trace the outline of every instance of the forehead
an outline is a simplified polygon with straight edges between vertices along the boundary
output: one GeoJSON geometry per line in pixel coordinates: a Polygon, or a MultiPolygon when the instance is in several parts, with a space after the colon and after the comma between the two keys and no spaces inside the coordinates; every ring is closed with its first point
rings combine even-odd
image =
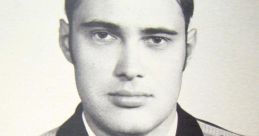
{"type": "Polygon", "coordinates": [[[78,5],[74,12],[73,19],[74,22],[85,22],[95,20],[99,20],[123,25],[128,26],[151,27],[173,27],[175,30],[175,27],[182,26],[184,23],[184,19],[181,8],[176,0],[79,0],[82,1],[78,5]]]}

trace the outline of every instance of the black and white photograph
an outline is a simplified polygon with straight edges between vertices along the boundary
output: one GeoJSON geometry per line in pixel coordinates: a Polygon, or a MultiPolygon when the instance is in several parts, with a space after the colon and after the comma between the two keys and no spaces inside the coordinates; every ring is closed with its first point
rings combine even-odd
{"type": "Polygon", "coordinates": [[[56,1],[46,0],[10,0],[3,1],[0,7],[0,38],[0,61],[2,62],[0,70],[0,98],[1,102],[0,111],[0,119],[2,123],[0,129],[0,136],[164,136],[259,136],[259,130],[259,7],[259,1],[230,0],[226,1],[220,0],[123,0],[60,0],[56,1]]]}

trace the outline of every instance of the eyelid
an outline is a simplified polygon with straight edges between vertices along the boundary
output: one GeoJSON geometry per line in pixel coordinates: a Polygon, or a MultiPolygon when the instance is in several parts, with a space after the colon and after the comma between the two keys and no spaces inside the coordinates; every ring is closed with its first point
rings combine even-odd
{"type": "Polygon", "coordinates": [[[109,31],[101,29],[96,29],[98,30],[91,30],[90,33],[92,35],[98,33],[106,33],[112,36],[114,36],[114,34],[109,31]]]}
{"type": "Polygon", "coordinates": [[[91,35],[93,31],[94,32],[106,32],[113,36],[117,37],[121,37],[119,38],[123,37],[121,36],[121,32],[117,30],[107,28],[103,27],[91,27],[93,28],[89,28],[88,32],[89,31],[91,35]]]}
{"type": "Polygon", "coordinates": [[[172,41],[172,39],[168,37],[164,36],[152,35],[150,36],[146,36],[141,39],[146,40],[154,38],[160,38],[166,41],[172,41]]]}

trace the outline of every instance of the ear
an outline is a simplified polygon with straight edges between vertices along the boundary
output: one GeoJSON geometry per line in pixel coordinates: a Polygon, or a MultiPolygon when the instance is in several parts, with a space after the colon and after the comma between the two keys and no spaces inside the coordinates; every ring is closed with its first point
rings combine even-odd
{"type": "Polygon", "coordinates": [[[67,60],[72,63],[71,53],[69,41],[69,24],[67,23],[62,19],[60,21],[59,37],[59,43],[63,53],[67,60]]]}
{"type": "Polygon", "coordinates": [[[194,28],[190,30],[187,32],[187,44],[186,53],[187,57],[186,55],[187,63],[188,61],[191,57],[193,51],[196,46],[197,36],[197,29],[194,28]]]}

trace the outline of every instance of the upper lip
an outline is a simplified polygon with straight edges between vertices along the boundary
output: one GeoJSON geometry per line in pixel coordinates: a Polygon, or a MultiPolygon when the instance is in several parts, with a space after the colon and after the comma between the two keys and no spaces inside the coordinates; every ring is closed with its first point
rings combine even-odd
{"type": "Polygon", "coordinates": [[[125,90],[119,90],[112,92],[108,93],[108,95],[112,96],[116,96],[131,97],[153,97],[153,95],[151,94],[146,93],[142,92],[137,92],[125,90]]]}

